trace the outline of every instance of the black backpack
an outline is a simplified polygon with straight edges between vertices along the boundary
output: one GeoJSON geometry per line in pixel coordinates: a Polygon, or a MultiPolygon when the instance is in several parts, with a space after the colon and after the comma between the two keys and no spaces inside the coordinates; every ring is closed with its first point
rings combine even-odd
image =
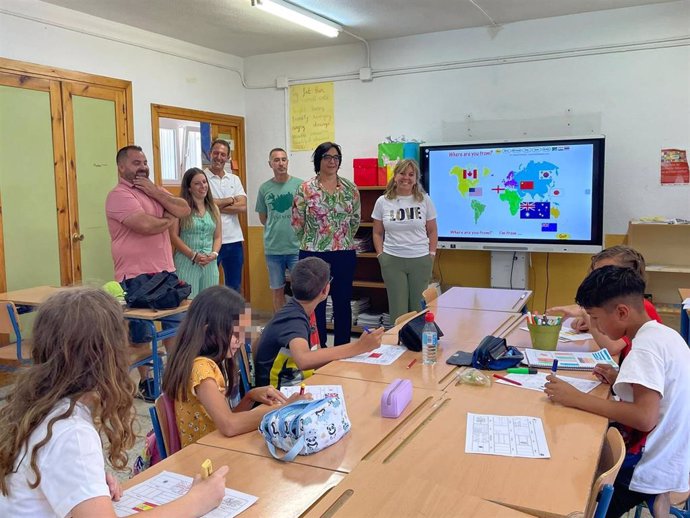
{"type": "Polygon", "coordinates": [[[165,271],[161,272],[148,274],[142,274],[128,281],[125,296],[125,300],[129,308],[173,309],[179,307],[182,301],[190,295],[191,291],[191,286],[185,282],[179,279],[175,273],[165,271]]]}
{"type": "MultiPolygon", "coordinates": [[[[398,335],[399,345],[403,345],[412,351],[418,352],[422,350],[422,331],[426,323],[425,320],[425,313],[421,313],[409,321],[401,328],[398,335]]],[[[443,333],[437,324],[434,322],[436,329],[438,338],[442,337],[443,333]]]]}

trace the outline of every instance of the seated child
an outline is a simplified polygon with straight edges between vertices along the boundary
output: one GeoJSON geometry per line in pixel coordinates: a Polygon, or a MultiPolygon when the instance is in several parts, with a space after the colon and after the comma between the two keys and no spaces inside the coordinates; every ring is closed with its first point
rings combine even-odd
{"type": "MultiPolygon", "coordinates": [[[[629,336],[624,336],[618,340],[613,340],[599,332],[596,328],[590,325],[589,317],[581,306],[574,305],[554,307],[547,310],[547,314],[563,314],[566,318],[574,317],[571,327],[580,332],[588,332],[592,334],[595,341],[601,348],[605,348],[613,355],[620,354],[620,362],[622,362],[629,352],[632,344],[629,336]]],[[[618,245],[608,248],[591,257],[590,272],[603,266],[611,265],[630,268],[636,271],[642,279],[646,279],[645,270],[645,261],[642,255],[633,248],[623,245],[618,245]]],[[[649,300],[645,299],[644,304],[647,313],[651,319],[662,322],[654,306],[649,300]]]]}
{"type": "MultiPolygon", "coordinates": [[[[133,396],[136,388],[129,375],[128,333],[118,301],[103,291],[92,288],[70,288],[55,294],[41,305],[33,327],[32,365],[16,379],[14,390],[0,416],[0,516],[17,518],[56,517],[88,518],[93,517],[116,518],[111,500],[119,501],[122,491],[116,479],[105,471],[104,454],[100,434],[108,438],[105,455],[116,470],[127,466],[127,452],[135,442],[133,396]]],[[[222,466],[209,479],[195,483],[187,494],[172,502],[146,512],[147,516],[197,517],[217,507],[224,497],[226,466],[222,466]]]]}
{"type": "Polygon", "coordinates": [[[644,309],[644,280],[633,269],[614,266],[605,266],[592,271],[577,290],[576,302],[588,313],[592,325],[612,340],[617,340],[624,336],[632,337],[633,346],[619,372],[607,365],[596,365],[594,372],[603,382],[611,384],[620,401],[605,399],[581,392],[554,375],[549,375],[544,391],[552,401],[607,417],[618,424],[626,443],[626,458],[614,484],[615,491],[606,517],[617,517],[643,501],[653,500],[655,495],[687,491],[690,464],[690,348],[677,332],[651,319],[644,309]],[[646,444],[640,448],[639,434],[646,434],[646,444]]]}
{"type": "Polygon", "coordinates": [[[317,344],[310,342],[311,330],[310,319],[317,305],[327,299],[330,288],[330,266],[320,258],[308,257],[297,262],[291,272],[291,283],[293,298],[276,313],[274,317],[264,329],[255,353],[256,381],[257,386],[271,385],[278,388],[298,384],[312,374],[312,370],[325,365],[332,361],[351,357],[375,349],[380,346],[382,336],[384,331],[383,326],[371,332],[366,332],[357,340],[340,346],[319,348],[317,344]]]}
{"type": "MultiPolygon", "coordinates": [[[[289,399],[272,387],[253,388],[232,409],[229,400],[236,380],[234,358],[237,351],[245,339],[245,330],[249,327],[251,318],[244,300],[237,292],[224,286],[213,286],[202,291],[193,300],[180,327],[174,347],[163,376],[163,391],[174,400],[175,411],[181,446],[185,447],[217,428],[223,435],[232,436],[256,430],[264,414],[280,405],[300,399],[298,395],[289,399]]],[[[302,399],[310,397],[305,394],[302,399]]]]}

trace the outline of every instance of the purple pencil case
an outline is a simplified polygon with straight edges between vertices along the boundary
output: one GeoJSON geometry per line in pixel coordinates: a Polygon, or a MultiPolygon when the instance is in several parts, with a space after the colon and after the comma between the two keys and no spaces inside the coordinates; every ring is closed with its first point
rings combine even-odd
{"type": "Polygon", "coordinates": [[[384,391],[381,398],[381,413],[382,417],[391,418],[398,418],[410,402],[412,398],[412,384],[410,380],[406,379],[395,379],[384,391]]]}

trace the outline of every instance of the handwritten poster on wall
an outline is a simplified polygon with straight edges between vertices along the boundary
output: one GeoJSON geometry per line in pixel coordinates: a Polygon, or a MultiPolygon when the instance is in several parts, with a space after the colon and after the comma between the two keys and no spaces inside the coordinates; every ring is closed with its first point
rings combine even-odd
{"type": "Polygon", "coordinates": [[[334,117],[334,90],[332,82],[325,82],[290,86],[290,111],[291,145],[293,151],[311,151],[322,142],[335,140],[334,117]]]}

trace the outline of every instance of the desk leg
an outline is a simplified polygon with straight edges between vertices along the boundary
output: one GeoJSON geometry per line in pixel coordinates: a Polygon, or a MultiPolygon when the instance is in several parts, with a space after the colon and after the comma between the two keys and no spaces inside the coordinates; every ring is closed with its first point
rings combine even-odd
{"type": "Polygon", "coordinates": [[[153,321],[146,321],[150,328],[152,338],[151,342],[151,346],[153,369],[153,397],[156,398],[160,395],[161,390],[162,374],[163,369],[162,360],[158,352],[159,336],[153,321]]]}

